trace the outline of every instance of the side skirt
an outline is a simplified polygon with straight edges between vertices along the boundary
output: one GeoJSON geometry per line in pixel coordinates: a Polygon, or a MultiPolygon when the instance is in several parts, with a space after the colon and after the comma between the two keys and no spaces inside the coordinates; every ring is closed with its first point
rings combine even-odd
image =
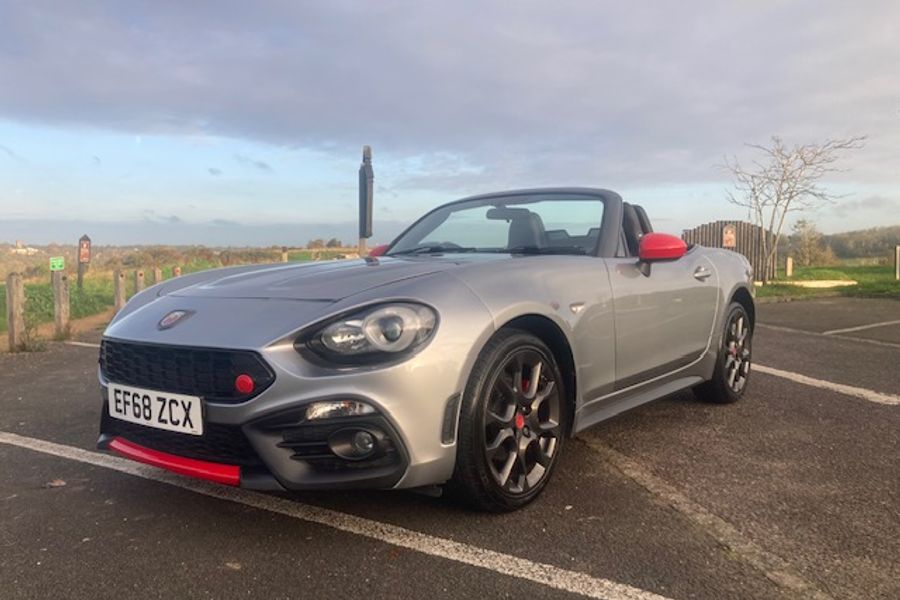
{"type": "Polygon", "coordinates": [[[702,383],[705,379],[698,375],[686,375],[660,384],[651,385],[627,394],[615,394],[597,399],[582,407],[576,414],[573,429],[573,434],[611,418],[621,413],[636,407],[702,383]]]}

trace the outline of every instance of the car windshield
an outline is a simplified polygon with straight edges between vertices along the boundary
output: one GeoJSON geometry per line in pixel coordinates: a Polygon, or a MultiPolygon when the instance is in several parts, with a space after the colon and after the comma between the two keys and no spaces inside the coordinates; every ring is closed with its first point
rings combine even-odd
{"type": "Polygon", "coordinates": [[[549,194],[544,193],[486,198],[446,205],[428,214],[397,239],[387,254],[396,255],[478,252],[537,254],[593,254],[597,246],[604,206],[602,197],[584,194],[549,194]]]}

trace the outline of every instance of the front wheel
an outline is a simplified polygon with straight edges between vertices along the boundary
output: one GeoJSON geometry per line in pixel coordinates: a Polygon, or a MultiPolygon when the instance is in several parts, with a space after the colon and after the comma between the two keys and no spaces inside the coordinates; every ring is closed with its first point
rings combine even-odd
{"type": "Polygon", "coordinates": [[[467,502],[483,510],[498,512],[514,510],[535,499],[547,484],[562,449],[567,415],[567,407],[563,378],[551,351],[540,339],[524,331],[512,329],[499,331],[488,343],[481,353],[466,387],[461,408],[457,460],[452,484],[467,502]]]}
{"type": "Polygon", "coordinates": [[[752,324],[745,308],[739,302],[732,302],[729,307],[719,349],[715,368],[712,379],[698,386],[694,390],[697,397],[702,400],[717,403],[731,403],[741,398],[745,392],[750,373],[752,338],[752,324]]]}

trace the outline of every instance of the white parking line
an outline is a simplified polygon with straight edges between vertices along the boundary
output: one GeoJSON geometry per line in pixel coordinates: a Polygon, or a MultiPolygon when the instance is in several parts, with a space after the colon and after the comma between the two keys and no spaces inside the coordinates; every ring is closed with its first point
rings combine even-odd
{"type": "Polygon", "coordinates": [[[900,320],[893,320],[877,323],[847,328],[824,331],[822,335],[832,335],[865,330],[879,327],[900,324],[900,320]]]}
{"type": "Polygon", "coordinates": [[[821,333],[802,330],[789,327],[772,325],[761,323],[757,323],[756,327],[782,332],[817,337],[829,337],[832,339],[838,339],[842,341],[848,341],[883,347],[896,348],[900,348],[900,344],[864,338],[843,335],[835,336],[825,336],[821,333]]]}
{"type": "Polygon", "coordinates": [[[179,477],[166,471],[146,466],[117,457],[6,432],[0,432],[0,443],[6,444],[167,484],[207,496],[240,504],[362,536],[431,556],[445,559],[543,585],[558,590],[598,599],[615,600],[669,600],[662,596],[623,584],[547,564],[541,563],[353,515],[242,489],[211,484],[202,481],[179,477]]]}
{"type": "Polygon", "coordinates": [[[859,398],[876,403],[895,406],[900,405],[900,396],[882,393],[867,389],[823,380],[755,363],[751,368],[756,371],[790,380],[799,383],[859,398]]]}
{"type": "Polygon", "coordinates": [[[791,593],[791,597],[806,598],[813,600],[828,600],[832,598],[799,575],[785,559],[764,549],[740,533],[734,526],[683,494],[679,490],[653,474],[636,461],[595,439],[582,436],[578,437],[608,463],[670,507],[697,525],[720,544],[775,583],[791,593]]]}

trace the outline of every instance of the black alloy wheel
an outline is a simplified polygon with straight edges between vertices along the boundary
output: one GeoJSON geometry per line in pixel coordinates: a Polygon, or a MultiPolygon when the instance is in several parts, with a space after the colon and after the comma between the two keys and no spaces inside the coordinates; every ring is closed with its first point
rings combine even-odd
{"type": "Polygon", "coordinates": [[[486,345],[471,376],[464,398],[460,421],[457,464],[454,482],[464,490],[466,499],[479,508],[494,511],[506,511],[518,508],[534,499],[542,490],[549,479],[563,445],[567,412],[566,398],[563,379],[552,353],[540,339],[530,334],[516,330],[502,330],[486,345]]]}
{"type": "Polygon", "coordinates": [[[751,368],[753,325],[745,308],[739,302],[733,302],[729,307],[718,355],[715,370],[712,379],[696,387],[695,394],[702,400],[719,403],[731,403],[741,398],[746,390],[751,368]]]}

